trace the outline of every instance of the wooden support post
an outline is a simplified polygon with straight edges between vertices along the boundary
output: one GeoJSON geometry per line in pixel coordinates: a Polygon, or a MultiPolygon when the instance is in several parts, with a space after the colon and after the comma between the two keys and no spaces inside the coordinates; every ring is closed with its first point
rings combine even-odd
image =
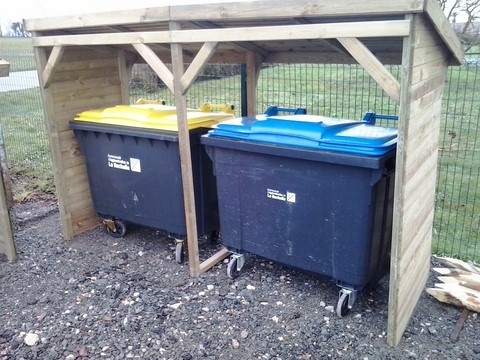
{"type": "MultiPolygon", "coordinates": [[[[190,141],[187,119],[186,98],[183,92],[181,81],[184,74],[184,68],[182,44],[172,44],[171,49],[173,73],[173,85],[178,123],[178,130],[180,154],[184,200],[187,237],[188,260],[190,273],[191,276],[196,277],[200,274],[199,267],[198,234],[197,232],[195,203],[193,177],[191,156],[190,141]]],[[[170,24],[172,30],[179,29],[180,25],[175,22],[170,24]]]]}
{"type": "Polygon", "coordinates": [[[49,86],[52,77],[55,72],[57,64],[58,64],[63,54],[64,50],[64,46],[60,45],[55,45],[57,46],[54,46],[43,71],[42,76],[43,87],[45,88],[49,86]]]}
{"type": "Polygon", "coordinates": [[[120,87],[121,87],[122,100],[123,104],[130,104],[129,93],[129,82],[131,73],[129,68],[128,68],[126,60],[125,51],[119,50],[117,59],[119,72],[119,76],[121,83],[120,87]]]}

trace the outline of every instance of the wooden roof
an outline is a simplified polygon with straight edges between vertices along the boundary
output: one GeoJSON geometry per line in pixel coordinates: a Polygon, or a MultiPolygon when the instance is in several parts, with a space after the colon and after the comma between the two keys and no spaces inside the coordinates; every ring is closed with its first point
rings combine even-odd
{"type": "Polygon", "coordinates": [[[170,43],[182,43],[185,53],[185,61],[192,59],[206,41],[220,42],[210,62],[242,63],[246,52],[252,52],[260,56],[264,62],[345,63],[356,63],[337,39],[352,37],[358,38],[384,64],[401,64],[403,48],[403,37],[410,35],[409,14],[424,14],[430,21],[432,28],[438,35],[438,41],[443,42],[450,55],[450,64],[460,64],[463,58],[463,48],[435,0],[398,0],[394,1],[376,0],[264,0],[258,1],[166,6],[91,14],[25,20],[26,29],[34,33],[33,46],[52,46],[105,45],[123,48],[138,56],[133,44],[147,44],[163,61],[170,62],[170,43]],[[171,26],[172,22],[179,24],[180,28],[171,26]]]}

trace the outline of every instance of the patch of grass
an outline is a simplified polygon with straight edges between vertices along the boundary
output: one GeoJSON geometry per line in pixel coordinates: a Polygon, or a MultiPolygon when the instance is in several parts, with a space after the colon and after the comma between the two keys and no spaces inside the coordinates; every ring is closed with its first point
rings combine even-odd
{"type": "Polygon", "coordinates": [[[10,63],[10,72],[16,71],[33,70],[37,69],[33,55],[32,41],[31,38],[0,37],[0,57],[6,60],[10,63]]]}

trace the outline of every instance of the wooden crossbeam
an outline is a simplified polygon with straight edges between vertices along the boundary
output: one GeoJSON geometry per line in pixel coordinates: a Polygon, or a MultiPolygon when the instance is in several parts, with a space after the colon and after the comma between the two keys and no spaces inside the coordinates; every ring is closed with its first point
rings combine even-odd
{"type": "Polygon", "coordinates": [[[182,77],[180,81],[182,89],[182,93],[185,94],[193,84],[198,77],[200,73],[205,67],[210,59],[213,55],[218,46],[218,42],[206,42],[202,47],[191,63],[186,71],[182,77]]]}
{"type": "Polygon", "coordinates": [[[201,43],[214,41],[223,42],[238,42],[261,41],[319,39],[330,39],[342,37],[355,37],[359,38],[398,37],[409,36],[410,20],[388,20],[386,21],[375,21],[331,23],[292,25],[243,27],[235,28],[204,29],[160,31],[127,32],[117,33],[85,34],[35,37],[32,41],[34,47],[40,47],[60,45],[76,46],[83,45],[118,45],[160,43],[201,43]]]}
{"type": "Polygon", "coordinates": [[[59,62],[60,61],[64,51],[64,46],[60,45],[57,45],[53,47],[53,48],[46,65],[43,71],[42,76],[43,87],[46,88],[49,86],[52,77],[55,71],[56,67],[56,66],[59,62]]]}
{"type": "Polygon", "coordinates": [[[339,38],[337,39],[356,60],[375,80],[390,97],[399,105],[400,99],[400,85],[398,81],[370,51],[366,46],[361,43],[357,38],[339,38]]]}
{"type": "MultiPolygon", "coordinates": [[[[260,47],[253,44],[249,42],[232,42],[233,45],[239,49],[248,51],[253,52],[262,57],[265,58],[269,55],[269,52],[260,47]]],[[[199,28],[206,29],[210,29],[219,28],[219,26],[207,21],[200,21],[196,22],[191,22],[191,24],[198,27],[199,28]]]]}
{"type": "Polygon", "coordinates": [[[172,92],[174,92],[174,85],[173,74],[168,68],[148,46],[144,44],[131,44],[144,59],[155,72],[159,77],[172,92]]]}
{"type": "Polygon", "coordinates": [[[375,21],[331,23],[291,25],[273,26],[263,26],[232,28],[214,29],[184,30],[172,31],[171,36],[171,41],[175,43],[191,43],[211,41],[227,42],[250,41],[302,40],[313,39],[330,39],[342,37],[374,38],[383,37],[403,37],[409,35],[410,24],[409,20],[389,20],[387,21],[375,21]]]}

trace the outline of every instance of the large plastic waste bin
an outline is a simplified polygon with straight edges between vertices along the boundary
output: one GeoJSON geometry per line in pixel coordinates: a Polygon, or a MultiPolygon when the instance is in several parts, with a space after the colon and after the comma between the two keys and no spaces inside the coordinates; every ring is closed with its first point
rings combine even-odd
{"type": "Polygon", "coordinates": [[[338,316],[344,316],[353,305],[358,291],[381,278],[388,266],[391,237],[393,191],[397,129],[371,125],[367,122],[305,115],[283,117],[245,118],[223,121],[201,139],[214,163],[216,175],[222,237],[225,246],[233,253],[227,271],[229,277],[237,277],[244,264],[244,253],[252,253],[283,264],[330,277],[341,287],[337,309],[338,316]]]}
{"type": "MultiPolygon", "coordinates": [[[[85,111],[78,115],[70,124],[80,145],[81,151],[85,158],[90,189],[94,207],[113,237],[123,237],[128,223],[146,226],[161,230],[177,240],[176,253],[177,262],[183,261],[183,243],[186,237],[186,231],[181,170],[178,140],[177,116],[175,107],[147,103],[138,105],[121,105],[109,108],[85,111]]],[[[200,136],[206,133],[210,126],[222,120],[234,117],[230,111],[212,112],[210,107],[205,107],[204,111],[189,109],[187,113],[190,141],[198,234],[215,237],[219,230],[217,194],[211,161],[200,142],[200,136]]]]}

